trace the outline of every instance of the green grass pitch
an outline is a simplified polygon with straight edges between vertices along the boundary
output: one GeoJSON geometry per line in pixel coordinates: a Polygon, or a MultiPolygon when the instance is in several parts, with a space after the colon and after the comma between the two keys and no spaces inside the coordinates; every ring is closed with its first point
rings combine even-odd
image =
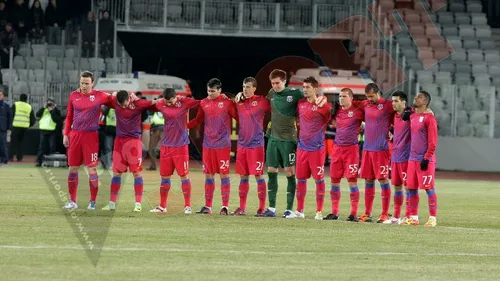
{"type": "MultiPolygon", "coordinates": [[[[342,221],[314,221],[315,197],[313,180],[309,181],[305,220],[268,219],[252,217],[257,208],[256,184],[252,179],[248,202],[249,217],[223,217],[217,214],[220,207],[220,188],[216,189],[214,200],[214,216],[182,215],[183,201],[179,180],[173,180],[167,215],[150,214],[148,210],[159,203],[159,173],[145,172],[145,187],[142,213],[133,213],[134,193],[131,177],[124,180],[115,212],[107,212],[99,210],[109,201],[109,175],[101,174],[101,185],[97,202],[98,210],[87,213],[88,193],[87,175],[81,171],[78,199],[79,209],[73,213],[61,211],[61,201],[66,195],[66,169],[46,170],[17,165],[0,169],[0,280],[269,280],[496,280],[500,274],[500,183],[494,182],[437,180],[438,206],[438,227],[433,228],[353,223],[342,221]]],[[[204,204],[203,190],[203,174],[194,170],[191,174],[193,188],[192,203],[194,212],[204,204]]],[[[279,176],[278,213],[282,213],[285,207],[286,177],[279,176]]],[[[342,183],[341,215],[344,221],[348,211],[349,198],[347,185],[342,183]]],[[[238,206],[238,178],[232,174],[231,210],[238,206]]],[[[426,195],[421,191],[420,218],[424,223],[428,216],[426,195]]],[[[380,211],[380,193],[377,185],[375,215],[380,211]]],[[[325,198],[324,216],[331,209],[328,191],[325,198]]],[[[359,210],[364,208],[362,193],[359,210]]]]}

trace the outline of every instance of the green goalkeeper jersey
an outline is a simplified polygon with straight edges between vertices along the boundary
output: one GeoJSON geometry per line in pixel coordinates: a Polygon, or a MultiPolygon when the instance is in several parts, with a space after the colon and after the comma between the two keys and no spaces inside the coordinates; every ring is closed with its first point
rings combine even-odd
{"type": "Polygon", "coordinates": [[[268,93],[267,97],[270,101],[272,109],[271,112],[271,121],[270,138],[283,141],[290,141],[297,142],[296,116],[297,114],[297,105],[299,100],[304,97],[303,92],[298,89],[292,89],[287,87],[281,92],[275,92],[272,88],[268,93]]]}

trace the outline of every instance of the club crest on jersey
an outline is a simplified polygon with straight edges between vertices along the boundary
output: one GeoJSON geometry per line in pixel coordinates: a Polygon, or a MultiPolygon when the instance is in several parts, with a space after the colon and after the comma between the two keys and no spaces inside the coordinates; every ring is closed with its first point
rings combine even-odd
{"type": "Polygon", "coordinates": [[[349,111],[348,113],[348,117],[351,118],[352,118],[354,114],[353,111],[349,111]]]}
{"type": "Polygon", "coordinates": [[[380,110],[384,109],[383,108],[383,104],[378,104],[377,108],[380,110]]]}
{"type": "Polygon", "coordinates": [[[419,121],[420,123],[424,121],[424,116],[420,116],[419,119],[419,121]]]}
{"type": "Polygon", "coordinates": [[[293,97],[291,96],[287,96],[286,101],[288,102],[292,102],[293,101],[293,97]]]}
{"type": "Polygon", "coordinates": [[[257,101],[253,101],[252,104],[252,106],[255,106],[253,107],[257,106],[257,101]]]}
{"type": "Polygon", "coordinates": [[[129,108],[133,110],[134,108],[135,110],[135,105],[132,103],[130,103],[129,106],[129,108]]]}
{"type": "Polygon", "coordinates": [[[179,108],[181,107],[181,104],[178,100],[175,105],[178,109],[179,108]]]}
{"type": "Polygon", "coordinates": [[[95,100],[95,96],[93,95],[90,96],[90,101],[94,101],[95,100]]]}
{"type": "Polygon", "coordinates": [[[312,106],[312,111],[317,111],[318,107],[315,105],[312,106]]]}
{"type": "Polygon", "coordinates": [[[223,102],[219,102],[218,105],[219,108],[223,108],[223,104],[224,106],[223,102]]]}

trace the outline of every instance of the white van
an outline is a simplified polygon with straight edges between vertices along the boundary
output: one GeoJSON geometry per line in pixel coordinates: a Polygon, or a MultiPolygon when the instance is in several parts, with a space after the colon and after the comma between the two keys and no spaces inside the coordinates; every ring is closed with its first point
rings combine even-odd
{"type": "Polygon", "coordinates": [[[353,92],[357,99],[364,99],[365,92],[364,92],[366,84],[373,83],[372,78],[364,77],[357,71],[332,69],[325,67],[320,67],[318,68],[305,68],[297,70],[295,74],[291,76],[289,83],[290,87],[302,88],[303,84],[303,80],[307,77],[312,76],[319,82],[319,94],[324,94],[330,99],[338,95],[342,88],[350,88],[353,92]]]}
{"type": "Polygon", "coordinates": [[[192,93],[187,81],[181,78],[173,76],[149,74],[142,72],[135,72],[137,73],[121,74],[98,78],[94,87],[94,89],[106,92],[113,92],[121,90],[124,90],[135,93],[139,91],[142,92],[143,96],[150,100],[157,97],[162,94],[162,93],[165,88],[171,88],[175,89],[178,95],[187,96],[191,96],[192,93]]]}

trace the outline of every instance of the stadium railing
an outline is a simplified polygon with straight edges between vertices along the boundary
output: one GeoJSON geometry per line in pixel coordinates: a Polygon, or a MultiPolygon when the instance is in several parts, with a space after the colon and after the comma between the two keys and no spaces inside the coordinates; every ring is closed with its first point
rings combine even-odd
{"type": "Polygon", "coordinates": [[[318,4],[308,5],[296,3],[267,3],[194,0],[112,0],[107,2],[112,14],[120,26],[131,28],[176,28],[178,32],[183,31],[177,28],[201,31],[206,30],[218,30],[222,33],[248,33],[253,31],[266,32],[277,32],[302,36],[310,36],[338,24],[337,30],[348,32],[353,28],[347,24],[339,24],[360,9],[368,6],[369,0],[345,2],[350,4],[318,4]]]}

